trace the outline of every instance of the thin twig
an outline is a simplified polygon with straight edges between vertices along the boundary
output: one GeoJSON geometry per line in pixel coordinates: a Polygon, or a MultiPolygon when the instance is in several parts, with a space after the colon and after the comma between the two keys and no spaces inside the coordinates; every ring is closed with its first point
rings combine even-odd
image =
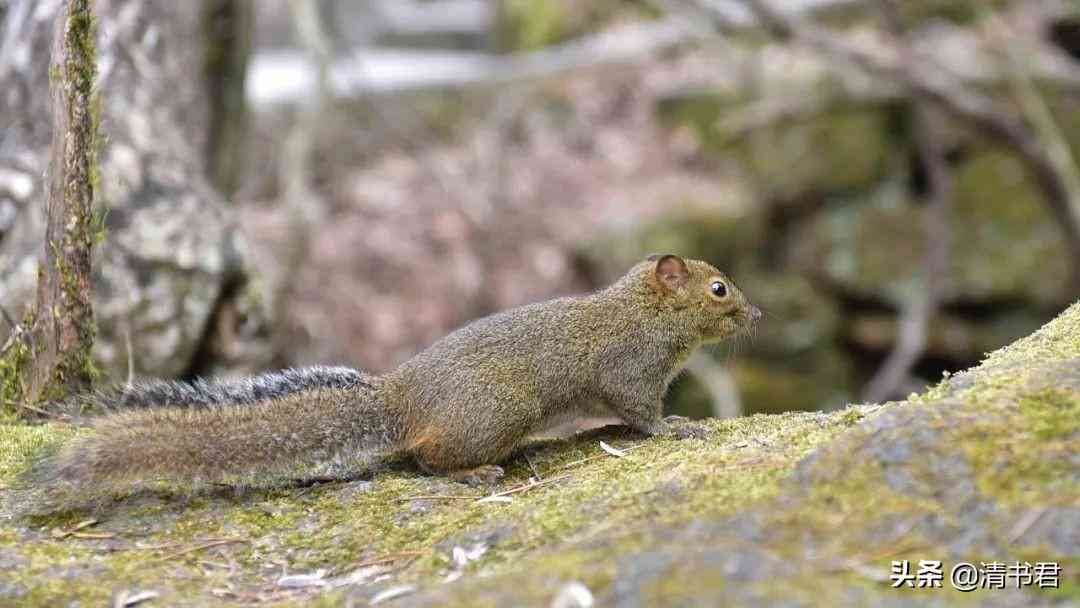
{"type": "Polygon", "coordinates": [[[684,368],[703,385],[710,398],[713,414],[718,418],[736,418],[742,415],[744,410],[743,404],[731,373],[719,362],[705,351],[700,351],[689,357],[684,368]]]}
{"type": "Polygon", "coordinates": [[[399,502],[407,502],[411,500],[475,500],[478,498],[485,498],[482,496],[473,496],[462,494],[422,494],[418,496],[404,496],[398,499],[399,502]]]}
{"type": "Polygon", "coordinates": [[[1068,143],[1047,104],[1029,74],[1029,59],[1022,54],[1019,43],[1004,38],[1009,34],[1008,27],[1003,20],[995,15],[991,20],[994,34],[991,38],[1005,57],[1007,65],[1005,69],[1024,117],[1029,120],[1037,136],[1044,144],[1049,161],[1053,164],[1060,175],[1064,186],[1074,204],[1080,200],[1080,174],[1068,143]]]}
{"type": "Polygon", "coordinates": [[[535,479],[540,480],[543,478],[533,463],[529,456],[527,452],[522,452],[522,455],[532,472],[535,479]]]}
{"type": "Polygon", "coordinates": [[[520,485],[501,492],[482,497],[479,500],[511,495],[527,491],[537,487],[550,484],[570,478],[571,474],[562,475],[520,485]]]}
{"type": "MultiPolygon", "coordinates": [[[[584,458],[561,465],[552,470],[558,471],[574,467],[578,465],[598,459],[605,458],[612,458],[609,454],[605,453],[584,458]]],[[[623,448],[618,448],[624,452],[629,452],[644,446],[646,444],[638,444],[623,448]]]]}
{"type": "Polygon", "coordinates": [[[1011,544],[1018,540],[1041,518],[1048,508],[1044,506],[1039,506],[1031,509],[1023,515],[1010,532],[1007,538],[1007,542],[1011,544]]]}
{"type": "Polygon", "coordinates": [[[416,560],[424,556],[429,555],[433,552],[429,549],[424,550],[400,551],[386,554],[353,563],[346,566],[333,569],[338,572],[354,571],[365,567],[387,563],[395,562],[402,558],[410,558],[401,568],[406,567],[416,560]]]}
{"type": "Polygon", "coordinates": [[[170,542],[168,543],[162,543],[142,546],[135,544],[129,547],[125,547],[124,550],[129,550],[152,551],[169,549],[181,546],[185,543],[181,542],[170,542]]]}
{"type": "Polygon", "coordinates": [[[111,539],[116,538],[116,535],[112,533],[102,533],[80,532],[72,532],[69,536],[73,538],[84,539],[111,539]]]}
{"type": "Polygon", "coordinates": [[[397,498],[397,501],[402,502],[406,502],[414,500],[474,500],[480,498],[484,498],[482,496],[458,495],[420,495],[416,496],[402,497],[397,498]]]}
{"type": "Polygon", "coordinates": [[[19,330],[19,326],[15,323],[13,319],[4,307],[0,305],[0,314],[6,322],[11,328],[12,332],[16,332],[19,330]]]}
{"type": "Polygon", "coordinates": [[[179,551],[162,557],[157,561],[168,561],[187,554],[223,545],[238,543],[250,543],[251,541],[247,539],[218,539],[179,551]]]}
{"type": "Polygon", "coordinates": [[[64,414],[48,411],[26,403],[7,400],[3,400],[3,404],[7,405],[22,408],[40,415],[58,420],[65,421],[70,420],[70,417],[64,414]]]}
{"type": "Polygon", "coordinates": [[[887,558],[903,554],[907,554],[927,548],[928,544],[921,542],[915,542],[904,544],[903,542],[889,545],[884,549],[876,553],[868,555],[858,555],[844,560],[839,564],[825,567],[825,571],[830,573],[848,571],[852,571],[859,572],[866,564],[875,563],[887,558]]]}
{"type": "Polygon", "coordinates": [[[130,323],[126,321],[124,323],[124,336],[127,355],[127,376],[126,385],[131,388],[133,381],[133,350],[131,336],[130,323]]]}
{"type": "Polygon", "coordinates": [[[66,529],[58,528],[54,530],[51,535],[53,539],[63,539],[79,531],[99,523],[99,520],[95,519],[89,519],[80,522],[71,527],[66,529]]]}
{"type": "Polygon", "coordinates": [[[113,604],[113,608],[128,608],[159,597],[159,592],[148,590],[140,592],[125,591],[120,593],[116,598],[113,604]]]}

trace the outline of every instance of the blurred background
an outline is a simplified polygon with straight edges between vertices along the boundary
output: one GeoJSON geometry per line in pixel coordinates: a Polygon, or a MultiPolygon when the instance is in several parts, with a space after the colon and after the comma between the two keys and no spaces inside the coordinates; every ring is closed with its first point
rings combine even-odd
{"type": "MultiPolygon", "coordinates": [[[[669,397],[671,412],[698,417],[839,407],[849,402],[903,397],[1038,327],[1077,298],[1080,255],[1080,179],[1074,160],[1080,146],[1080,7],[1059,1],[630,0],[200,0],[188,2],[98,0],[100,174],[95,195],[104,236],[95,252],[96,357],[109,382],[144,376],[191,377],[333,362],[384,372],[468,320],[523,303],[600,288],[651,252],[673,252],[710,261],[724,270],[767,315],[755,334],[695,356],[669,397]]],[[[0,307],[16,319],[32,301],[44,231],[42,182],[51,136],[48,60],[58,0],[0,0],[0,307]]]]}

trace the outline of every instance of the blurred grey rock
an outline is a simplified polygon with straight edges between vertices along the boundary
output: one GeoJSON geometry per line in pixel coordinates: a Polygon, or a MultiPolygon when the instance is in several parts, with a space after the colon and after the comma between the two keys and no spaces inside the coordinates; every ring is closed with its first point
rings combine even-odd
{"type": "MultiPolygon", "coordinates": [[[[202,169],[207,106],[202,87],[202,48],[189,42],[198,36],[197,5],[112,0],[97,2],[102,145],[99,156],[100,179],[95,204],[104,229],[104,240],[95,248],[95,314],[99,332],[94,354],[106,374],[114,379],[127,377],[129,363],[134,374],[162,376],[257,366],[262,314],[255,298],[246,289],[245,246],[232,209],[210,185],[202,169]],[[225,346],[217,338],[222,331],[231,332],[225,346]]],[[[4,94],[0,96],[0,115],[14,117],[0,142],[0,201],[9,201],[14,216],[10,229],[0,233],[0,304],[15,317],[32,305],[44,231],[41,174],[47,168],[51,126],[49,105],[34,101],[48,99],[48,45],[61,3],[20,0],[10,7],[0,65],[4,94]]],[[[5,224],[5,203],[0,202],[0,230],[5,224]]]]}

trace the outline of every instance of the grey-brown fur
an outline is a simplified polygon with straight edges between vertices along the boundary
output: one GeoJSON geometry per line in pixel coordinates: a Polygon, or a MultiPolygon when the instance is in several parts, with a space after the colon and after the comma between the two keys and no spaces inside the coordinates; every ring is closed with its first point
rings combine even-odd
{"type": "Polygon", "coordinates": [[[251,404],[262,400],[284,397],[293,393],[319,389],[339,389],[352,390],[370,386],[371,378],[362,372],[348,367],[315,366],[283,370],[244,378],[183,381],[152,380],[141,381],[80,395],[72,399],[63,409],[76,412],[151,407],[176,406],[201,407],[226,404],[251,404]]]}
{"type": "Polygon", "coordinates": [[[497,466],[523,439],[552,425],[583,415],[617,416],[635,429],[651,435],[667,429],[661,417],[663,395],[684,361],[700,343],[719,340],[750,327],[760,314],[718,270],[706,263],[667,255],[638,264],[610,288],[588,295],[532,304],[486,317],[455,331],[384,376],[375,377],[338,367],[288,371],[238,383],[154,383],[126,393],[130,404],[144,406],[97,419],[93,433],[65,447],[39,470],[59,483],[83,486],[161,475],[198,479],[269,470],[295,463],[356,456],[408,455],[426,470],[469,481],[488,481],[502,473],[497,466]],[[723,298],[711,293],[718,280],[727,286],[723,298]]]}
{"type": "Polygon", "coordinates": [[[377,379],[370,385],[290,391],[269,399],[208,407],[168,407],[123,410],[91,420],[92,433],[75,439],[33,468],[29,475],[32,482],[51,487],[61,498],[66,494],[76,498],[105,491],[127,482],[163,478],[211,482],[228,476],[270,472],[287,468],[299,462],[340,464],[370,461],[385,456],[401,435],[400,429],[376,401],[377,379]]]}

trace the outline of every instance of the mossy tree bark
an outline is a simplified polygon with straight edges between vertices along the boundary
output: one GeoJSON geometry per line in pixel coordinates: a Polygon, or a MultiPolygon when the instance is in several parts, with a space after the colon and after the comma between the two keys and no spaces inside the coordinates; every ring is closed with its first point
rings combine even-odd
{"type": "MultiPolygon", "coordinates": [[[[204,69],[206,55],[201,17],[205,2],[148,2],[141,0],[93,0],[93,12],[98,28],[96,55],[100,71],[94,88],[100,92],[93,108],[101,134],[96,151],[101,179],[94,184],[94,234],[107,229],[107,239],[93,246],[94,364],[104,381],[113,382],[140,376],[168,377],[250,371],[261,366],[267,354],[264,303],[258,283],[247,281],[252,271],[237,216],[206,175],[211,106],[204,69]]],[[[11,228],[0,235],[0,305],[15,318],[34,305],[38,283],[36,270],[48,222],[45,216],[48,185],[35,177],[46,173],[51,156],[54,127],[48,99],[52,83],[50,64],[56,24],[64,18],[68,0],[11,0],[3,36],[6,53],[0,53],[1,111],[4,154],[0,154],[0,178],[8,176],[34,184],[14,197],[15,215],[11,228]]],[[[8,351],[0,362],[0,386],[13,386],[6,362],[8,351]]],[[[0,344],[11,334],[9,324],[0,318],[0,344]]],[[[0,401],[17,401],[5,390],[0,390],[0,401]]]]}
{"type": "Polygon", "coordinates": [[[91,353],[95,330],[90,297],[91,290],[92,206],[95,179],[96,123],[94,104],[94,83],[96,75],[95,26],[90,0],[68,0],[54,39],[52,63],[50,68],[54,127],[46,205],[45,261],[39,269],[38,287],[32,320],[26,336],[34,351],[24,372],[26,392],[22,399],[31,404],[52,400],[89,387],[93,376],[91,353]]]}

